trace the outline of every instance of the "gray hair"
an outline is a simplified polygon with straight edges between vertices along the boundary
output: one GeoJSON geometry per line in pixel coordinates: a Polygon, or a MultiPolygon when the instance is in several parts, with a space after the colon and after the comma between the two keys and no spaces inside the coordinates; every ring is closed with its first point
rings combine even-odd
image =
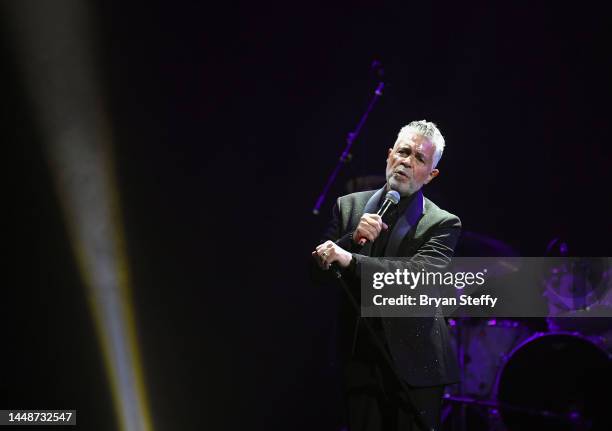
{"type": "Polygon", "coordinates": [[[432,169],[436,167],[443,154],[445,143],[444,137],[442,135],[436,124],[423,120],[418,121],[413,121],[402,128],[398,134],[398,138],[407,132],[410,131],[414,132],[425,137],[431,141],[435,148],[432,164],[432,169]]]}

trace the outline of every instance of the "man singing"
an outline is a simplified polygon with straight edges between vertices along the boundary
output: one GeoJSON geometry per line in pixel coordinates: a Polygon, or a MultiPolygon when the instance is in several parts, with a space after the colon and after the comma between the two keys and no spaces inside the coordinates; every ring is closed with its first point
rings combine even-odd
{"type": "MultiPolygon", "coordinates": [[[[396,268],[417,271],[430,265],[442,267],[449,263],[460,233],[461,224],[458,217],[440,208],[422,195],[422,187],[440,174],[436,168],[444,149],[444,138],[434,123],[423,120],[412,122],[401,129],[393,147],[388,150],[386,169],[386,184],[382,189],[355,193],[339,197],[333,211],[333,218],[324,239],[312,254],[322,270],[329,270],[332,263],[357,298],[359,293],[361,269],[366,267],[373,272],[395,272],[396,268]],[[385,214],[384,219],[376,214],[389,190],[396,190],[401,196],[400,203],[385,214]]],[[[447,326],[443,317],[411,318],[362,318],[348,300],[341,305],[339,344],[343,367],[343,382],[346,398],[350,431],[382,431],[430,430],[439,428],[441,405],[444,386],[458,381],[458,369],[455,356],[450,345],[447,326]]]]}

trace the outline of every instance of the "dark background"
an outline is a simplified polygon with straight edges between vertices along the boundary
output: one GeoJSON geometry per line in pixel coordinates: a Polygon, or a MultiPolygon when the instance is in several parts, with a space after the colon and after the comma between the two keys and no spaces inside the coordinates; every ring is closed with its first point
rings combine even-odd
{"type": "MultiPolygon", "coordinates": [[[[447,141],[439,178],[424,190],[427,196],[462,219],[464,229],[497,238],[527,256],[540,256],[552,237],[566,238],[573,254],[611,256],[610,157],[610,14],[590,1],[565,5],[537,2],[406,2],[401,7],[388,2],[362,2],[331,6],[306,3],[221,5],[203,2],[106,2],[94,3],[98,38],[97,56],[113,127],[118,178],[141,351],[156,429],[339,429],[340,420],[330,356],[334,293],[311,287],[307,278],[307,260],[327,220],[331,202],[343,192],[347,179],[368,174],[383,175],[387,148],[392,146],[400,126],[423,117],[438,124],[447,141]],[[318,218],[310,211],[344,144],[344,139],[365,109],[378,80],[369,68],[374,58],[383,63],[387,87],[355,145],[352,163],[345,168],[318,218]]],[[[116,426],[100,351],[43,151],[44,144],[8,35],[2,45],[5,164],[12,196],[4,202],[10,216],[7,270],[2,301],[3,335],[0,406],[4,408],[77,408],[82,429],[113,430],[116,426]]]]}

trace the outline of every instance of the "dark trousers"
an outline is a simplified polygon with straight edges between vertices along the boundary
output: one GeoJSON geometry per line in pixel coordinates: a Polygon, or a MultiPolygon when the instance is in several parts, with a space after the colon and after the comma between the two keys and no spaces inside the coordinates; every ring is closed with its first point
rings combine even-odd
{"type": "Polygon", "coordinates": [[[401,391],[391,394],[383,392],[377,388],[367,387],[350,389],[347,394],[348,421],[350,431],[425,431],[415,419],[411,405],[419,410],[422,421],[426,426],[426,430],[438,430],[440,426],[440,416],[443,391],[443,387],[408,388],[408,393],[401,391]]]}
{"type": "Polygon", "coordinates": [[[357,337],[352,358],[348,362],[344,375],[344,383],[349,431],[426,431],[439,430],[442,399],[444,386],[423,387],[419,388],[412,387],[402,382],[389,359],[390,357],[380,323],[377,319],[370,319],[371,326],[377,334],[361,329],[357,337]],[[387,354],[381,353],[381,348],[385,349],[387,354]],[[415,417],[418,413],[420,420],[415,417]]]}

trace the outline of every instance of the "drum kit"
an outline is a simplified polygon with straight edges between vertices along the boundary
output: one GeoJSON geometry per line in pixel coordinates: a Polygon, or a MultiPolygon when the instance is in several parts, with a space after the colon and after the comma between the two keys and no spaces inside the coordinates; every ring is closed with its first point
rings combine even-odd
{"type": "MultiPolygon", "coordinates": [[[[612,298],[600,297],[590,300],[590,307],[576,311],[564,306],[561,299],[569,297],[562,292],[569,280],[576,287],[576,272],[555,266],[543,284],[543,295],[549,303],[549,318],[496,319],[488,318],[464,318],[448,319],[460,366],[461,383],[448,387],[443,415],[443,430],[493,430],[497,431],[532,430],[612,430],[612,394],[612,318],[584,316],[593,310],[606,309],[611,316],[612,298]]],[[[475,248],[479,248],[480,255],[518,256],[511,248],[497,240],[481,235],[467,232],[462,250],[461,243],[458,252],[464,255],[475,255],[475,248]]],[[[557,239],[554,247],[547,247],[547,255],[567,256],[567,246],[557,239]]]]}

